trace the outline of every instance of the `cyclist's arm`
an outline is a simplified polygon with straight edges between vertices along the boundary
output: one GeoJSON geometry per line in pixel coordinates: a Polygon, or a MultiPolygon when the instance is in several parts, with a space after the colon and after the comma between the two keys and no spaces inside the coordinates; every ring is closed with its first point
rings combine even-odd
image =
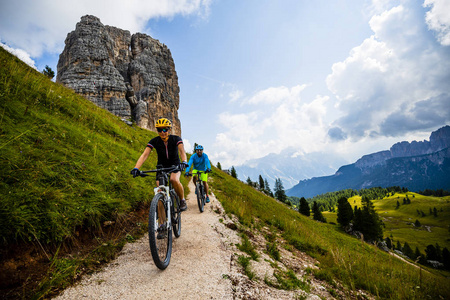
{"type": "Polygon", "coordinates": [[[211,164],[209,158],[206,154],[202,154],[206,156],[205,159],[206,157],[206,163],[207,169],[211,169],[209,170],[213,169],[211,168],[211,164]]]}
{"type": "Polygon", "coordinates": [[[187,162],[187,158],[183,143],[179,143],[178,145],[178,149],[180,154],[180,159],[181,157],[182,162],[187,162]]]}
{"type": "Polygon", "coordinates": [[[148,157],[152,150],[150,147],[146,147],[144,151],[136,163],[135,168],[140,169],[140,167],[141,167],[148,157]]]}
{"type": "Polygon", "coordinates": [[[194,154],[192,155],[191,156],[188,163],[188,167],[186,168],[186,172],[190,172],[189,171],[191,167],[192,165],[193,167],[194,158],[194,154]]]}

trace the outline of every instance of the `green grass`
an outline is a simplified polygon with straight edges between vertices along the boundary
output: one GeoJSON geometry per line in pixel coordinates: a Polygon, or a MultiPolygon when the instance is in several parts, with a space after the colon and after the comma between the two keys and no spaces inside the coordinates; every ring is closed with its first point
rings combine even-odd
{"type": "MultiPolygon", "coordinates": [[[[407,241],[413,250],[417,247],[423,254],[426,247],[431,244],[434,245],[438,243],[442,250],[445,246],[450,250],[450,196],[442,197],[425,196],[411,192],[405,194],[399,193],[382,199],[372,200],[375,208],[385,225],[384,232],[384,237],[389,237],[396,242],[400,241],[402,245],[407,241]],[[437,209],[437,217],[428,213],[430,209],[437,209]],[[407,197],[411,200],[411,204],[403,204],[403,199],[407,197]],[[412,225],[418,219],[422,226],[418,228],[412,225]],[[425,215],[424,217],[416,211],[423,211],[425,215]],[[397,210],[397,200],[401,204],[397,210]]],[[[353,196],[348,200],[352,207],[356,206],[361,207],[361,196],[353,196]]],[[[322,212],[329,222],[333,222],[337,223],[337,213],[329,212],[322,212]]]]}
{"type": "Polygon", "coordinates": [[[314,272],[315,276],[332,284],[335,280],[340,282],[347,288],[353,290],[364,289],[382,299],[415,299],[449,297],[450,289],[447,283],[447,278],[424,271],[420,274],[420,269],[410,265],[380,250],[376,247],[360,241],[342,232],[338,226],[320,223],[302,215],[277,201],[264,195],[243,183],[222,172],[215,172],[211,175],[212,179],[211,186],[216,196],[222,204],[227,214],[235,214],[243,226],[251,230],[257,231],[266,226],[277,228],[284,239],[292,246],[310,255],[319,261],[320,270],[314,272]]]}
{"type": "MultiPolygon", "coordinates": [[[[61,243],[72,245],[79,243],[77,233],[87,231],[96,236],[101,236],[103,222],[108,221],[119,221],[152,199],[154,182],[152,177],[132,179],[130,172],[148,142],[156,133],[126,124],[117,117],[64,87],[51,81],[47,77],[32,69],[0,47],[0,196],[0,252],[5,253],[15,245],[26,247],[35,247],[51,257],[61,243]]],[[[40,284],[45,293],[64,286],[57,278],[56,273],[67,274],[74,272],[69,265],[78,271],[81,264],[74,259],[70,263],[59,257],[54,259],[48,278],[40,284]]],[[[142,168],[150,169],[156,166],[156,153],[153,152],[142,168]]],[[[183,179],[185,188],[188,182],[183,179]]]]}
{"type": "MultiPolygon", "coordinates": [[[[133,126],[128,126],[117,117],[93,104],[70,90],[52,82],[0,48],[0,190],[2,197],[0,204],[0,245],[4,247],[11,243],[23,241],[32,242],[38,241],[42,244],[53,244],[73,238],[77,227],[85,227],[98,231],[104,221],[112,220],[131,211],[141,203],[150,200],[153,181],[146,178],[133,179],[129,173],[150,138],[155,137],[155,133],[133,126]]],[[[156,156],[153,152],[151,157],[144,166],[151,169],[155,166],[156,156]]]]}

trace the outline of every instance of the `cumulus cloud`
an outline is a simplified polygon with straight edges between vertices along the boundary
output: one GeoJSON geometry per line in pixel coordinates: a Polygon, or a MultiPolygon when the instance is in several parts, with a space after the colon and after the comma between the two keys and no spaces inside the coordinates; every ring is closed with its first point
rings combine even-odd
{"type": "Polygon", "coordinates": [[[450,46],[450,0],[424,0],[424,7],[431,7],[430,11],[426,12],[426,22],[429,28],[430,29],[436,31],[438,40],[441,44],[446,46],[450,46]]]}
{"type": "Polygon", "coordinates": [[[221,113],[218,121],[225,129],[217,135],[213,148],[212,157],[221,162],[224,166],[239,165],[247,160],[262,157],[270,153],[280,153],[284,148],[293,147],[303,153],[318,151],[326,138],[324,117],[327,113],[327,103],[330,97],[324,96],[318,96],[311,101],[302,100],[301,92],[307,86],[299,85],[290,88],[284,87],[273,87],[256,92],[239,105],[239,107],[245,106],[245,111],[251,111],[247,113],[233,113],[229,111],[221,113]]]}
{"type": "Polygon", "coordinates": [[[7,51],[14,55],[27,64],[31,67],[37,70],[36,66],[35,65],[35,61],[31,58],[27,52],[21,49],[15,49],[8,46],[0,42],[0,47],[4,48],[7,51]]]}
{"type": "MultiPolygon", "coordinates": [[[[432,33],[428,29],[422,9],[415,1],[402,1],[401,5],[395,6],[372,17],[369,23],[374,34],[352,50],[348,58],[333,65],[332,72],[327,78],[327,87],[337,97],[336,107],[343,115],[334,122],[328,133],[331,139],[348,138],[359,140],[365,137],[388,136],[399,136],[411,130],[428,130],[450,121],[448,109],[438,110],[448,104],[450,92],[450,47],[437,43],[432,33]]],[[[433,17],[434,20],[443,18],[433,17]]]]}
{"type": "Polygon", "coordinates": [[[102,0],[98,1],[82,0],[59,1],[53,0],[36,1],[32,0],[22,0],[20,1],[2,1],[0,12],[0,37],[2,41],[14,47],[23,49],[33,57],[39,57],[43,52],[53,53],[60,53],[64,46],[64,41],[68,33],[75,29],[75,25],[85,14],[91,14],[99,17],[103,24],[114,26],[134,32],[144,32],[147,21],[152,18],[163,17],[172,17],[178,14],[185,15],[196,14],[206,17],[209,13],[210,0],[136,0],[131,2],[118,0],[102,0]]]}
{"type": "Polygon", "coordinates": [[[275,104],[281,102],[288,101],[291,99],[296,99],[300,97],[300,92],[306,88],[306,85],[299,85],[291,88],[285,87],[284,86],[278,87],[271,87],[267,89],[258,92],[246,101],[251,104],[275,104]]]}

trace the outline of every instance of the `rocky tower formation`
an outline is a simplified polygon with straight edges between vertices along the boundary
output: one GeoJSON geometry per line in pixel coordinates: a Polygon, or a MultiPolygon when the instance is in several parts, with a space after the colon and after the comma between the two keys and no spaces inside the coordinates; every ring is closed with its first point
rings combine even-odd
{"type": "Polygon", "coordinates": [[[147,35],[139,33],[131,35],[129,31],[103,25],[97,17],[88,15],[82,17],[75,30],[69,33],[65,41],[65,49],[60,55],[57,67],[57,81],[72,89],[77,93],[84,96],[100,107],[104,108],[118,116],[126,118],[132,117],[140,127],[155,130],[154,124],[158,118],[165,117],[173,121],[173,134],[181,135],[181,126],[178,118],[179,98],[179,92],[178,79],[170,50],[163,44],[147,35]]]}

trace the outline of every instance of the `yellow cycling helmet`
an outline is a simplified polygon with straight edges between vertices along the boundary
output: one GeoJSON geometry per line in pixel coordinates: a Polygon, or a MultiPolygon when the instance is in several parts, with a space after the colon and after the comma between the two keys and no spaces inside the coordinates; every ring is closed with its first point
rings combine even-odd
{"type": "Polygon", "coordinates": [[[158,128],[165,127],[169,127],[169,129],[172,125],[170,121],[171,120],[169,120],[165,118],[161,118],[157,120],[156,123],[155,127],[158,128]]]}

